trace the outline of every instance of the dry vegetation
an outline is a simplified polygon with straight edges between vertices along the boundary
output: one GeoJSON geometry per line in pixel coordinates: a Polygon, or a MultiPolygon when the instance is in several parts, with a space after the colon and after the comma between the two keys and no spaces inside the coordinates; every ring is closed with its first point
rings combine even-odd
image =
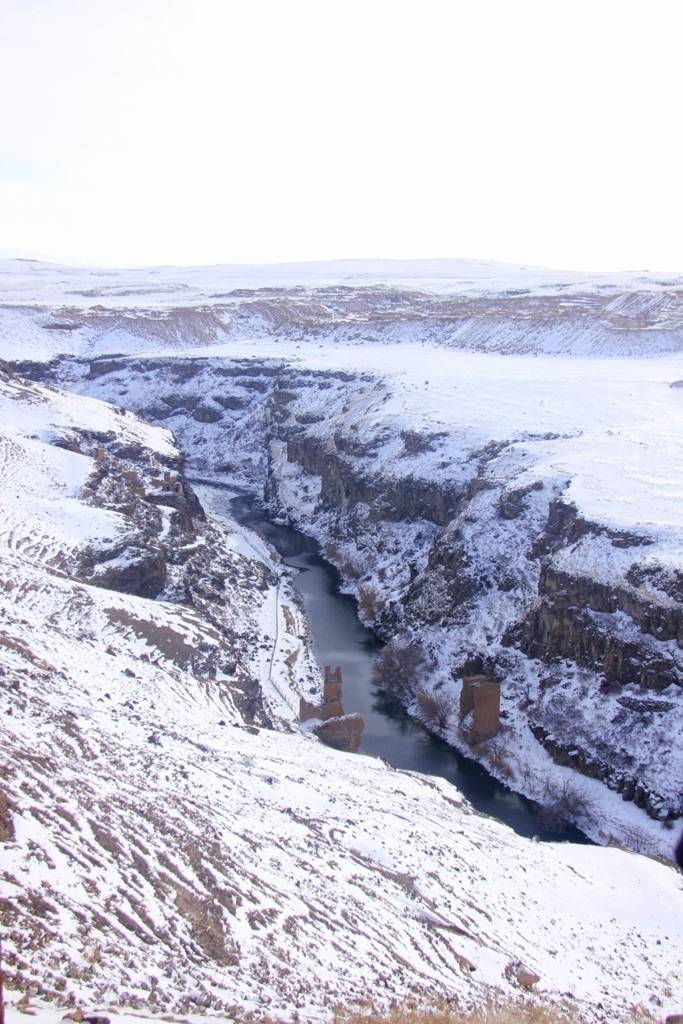
{"type": "Polygon", "coordinates": [[[490,769],[497,778],[507,781],[511,781],[514,777],[514,773],[508,756],[503,745],[499,742],[494,741],[489,743],[487,751],[488,764],[490,769]]]}
{"type": "Polygon", "coordinates": [[[348,578],[356,580],[364,573],[364,567],[357,558],[346,552],[339,546],[333,543],[327,543],[323,548],[323,556],[337,567],[342,574],[348,578]]]}
{"type": "Polygon", "coordinates": [[[419,683],[428,671],[430,667],[424,652],[419,644],[396,641],[392,641],[384,647],[378,655],[375,663],[373,677],[375,685],[389,695],[402,702],[406,702],[414,698],[419,688],[419,683]]]}
{"type": "Polygon", "coordinates": [[[367,621],[373,621],[377,619],[384,606],[384,602],[377,588],[371,585],[361,584],[358,588],[358,602],[363,618],[367,621]]]}
{"type": "Polygon", "coordinates": [[[586,788],[573,780],[565,780],[560,784],[550,780],[546,780],[541,801],[542,807],[539,815],[546,827],[561,834],[566,831],[571,823],[581,823],[582,820],[594,818],[596,811],[594,804],[586,788]]]}
{"type": "Polygon", "coordinates": [[[447,728],[456,710],[456,703],[453,695],[441,690],[430,691],[419,690],[416,696],[419,712],[426,723],[432,727],[441,731],[447,728]]]}
{"type": "MultiPolygon", "coordinates": [[[[534,1001],[521,999],[512,1001],[492,998],[485,1005],[468,1010],[441,1002],[425,1006],[412,1005],[408,1003],[384,1013],[338,1013],[334,1024],[582,1024],[584,1019],[573,1005],[566,1004],[540,1005],[534,1001]]],[[[656,1018],[643,1008],[634,1007],[626,1019],[631,1024],[654,1024],[656,1018]]]]}

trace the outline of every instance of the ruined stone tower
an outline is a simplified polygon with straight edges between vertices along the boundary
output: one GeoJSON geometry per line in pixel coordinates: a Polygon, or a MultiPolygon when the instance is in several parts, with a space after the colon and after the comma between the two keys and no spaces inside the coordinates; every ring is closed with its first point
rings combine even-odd
{"type": "Polygon", "coordinates": [[[475,675],[463,677],[463,685],[460,697],[460,719],[461,723],[472,711],[472,722],[469,732],[470,742],[477,743],[490,739],[500,731],[500,685],[498,681],[483,675],[475,675]]]}
{"type": "Polygon", "coordinates": [[[357,713],[346,715],[342,703],[342,676],[340,667],[333,668],[325,664],[324,671],[323,698],[320,705],[315,705],[300,697],[300,722],[315,719],[320,720],[320,724],[315,726],[314,732],[325,744],[339,750],[355,753],[359,748],[364,726],[363,716],[357,713]]]}

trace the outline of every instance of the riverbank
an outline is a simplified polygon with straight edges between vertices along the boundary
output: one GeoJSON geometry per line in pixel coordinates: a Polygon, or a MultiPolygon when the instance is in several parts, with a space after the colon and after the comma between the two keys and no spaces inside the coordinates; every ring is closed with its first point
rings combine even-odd
{"type": "MultiPolygon", "coordinates": [[[[340,590],[341,578],[335,567],[321,556],[319,543],[291,526],[273,520],[254,495],[245,494],[242,488],[203,479],[203,487],[213,486],[226,494],[226,513],[275,548],[285,565],[297,571],[292,585],[301,596],[318,664],[340,665],[342,671],[344,708],[347,713],[362,713],[365,723],[360,752],[378,757],[397,769],[443,778],[461,791],[475,809],[509,825],[520,835],[548,841],[590,842],[580,830],[570,825],[560,834],[544,824],[538,807],[497,780],[480,764],[462,754],[397,705],[385,700],[373,684],[374,660],[382,644],[359,619],[356,601],[340,590]]],[[[213,512],[219,515],[220,503],[213,503],[213,512]]]]}

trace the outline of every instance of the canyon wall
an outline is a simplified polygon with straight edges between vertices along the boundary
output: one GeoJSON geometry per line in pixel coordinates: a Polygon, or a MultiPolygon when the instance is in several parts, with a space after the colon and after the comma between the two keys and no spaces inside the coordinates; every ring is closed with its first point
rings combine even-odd
{"type": "MultiPolygon", "coordinates": [[[[49,372],[80,390],[123,403],[172,428],[188,458],[188,473],[223,474],[263,493],[272,510],[317,537],[341,572],[345,587],[358,598],[361,615],[388,645],[412,645],[419,653],[420,677],[396,685],[401,701],[420,717],[419,692],[437,693],[455,709],[464,674],[485,672],[501,683],[501,732],[496,739],[473,747],[452,713],[428,725],[482,761],[492,772],[542,802],[555,798],[547,764],[577,773],[644,809],[653,822],[669,823],[681,816],[681,757],[670,740],[683,727],[682,578],[670,565],[657,563],[650,537],[585,519],[566,496],[567,477],[535,475],[515,455],[517,439],[495,439],[470,447],[455,444],[449,432],[399,429],[383,411],[391,393],[387,383],[370,374],[306,370],[281,361],[198,359],[114,359],[62,363],[49,372]]],[[[605,841],[620,831],[617,821],[604,825],[602,802],[575,801],[581,825],[605,841]]],[[[645,850],[657,846],[650,829],[621,823],[645,850]]],[[[556,441],[556,434],[527,434],[524,444],[541,448],[556,441]]]]}

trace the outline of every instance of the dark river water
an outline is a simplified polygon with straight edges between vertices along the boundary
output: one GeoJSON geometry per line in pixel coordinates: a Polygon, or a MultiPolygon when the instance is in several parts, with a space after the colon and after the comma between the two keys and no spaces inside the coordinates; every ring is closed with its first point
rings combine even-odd
{"type": "Polygon", "coordinates": [[[336,569],[321,557],[318,543],[295,529],[273,522],[252,495],[239,495],[230,501],[233,516],[243,525],[257,531],[276,548],[285,564],[299,570],[294,584],[302,597],[308,617],[316,656],[321,665],[341,666],[343,682],[343,705],[346,713],[360,712],[366,721],[360,750],[367,754],[380,756],[396,768],[442,777],[455,785],[477,809],[506,823],[519,834],[544,840],[588,842],[578,829],[571,829],[560,836],[544,827],[531,803],[508,789],[489,775],[480,765],[455,751],[403,711],[386,705],[374,690],[372,682],[373,658],[381,646],[371,631],[359,621],[354,599],[339,592],[340,577],[336,569]]]}

